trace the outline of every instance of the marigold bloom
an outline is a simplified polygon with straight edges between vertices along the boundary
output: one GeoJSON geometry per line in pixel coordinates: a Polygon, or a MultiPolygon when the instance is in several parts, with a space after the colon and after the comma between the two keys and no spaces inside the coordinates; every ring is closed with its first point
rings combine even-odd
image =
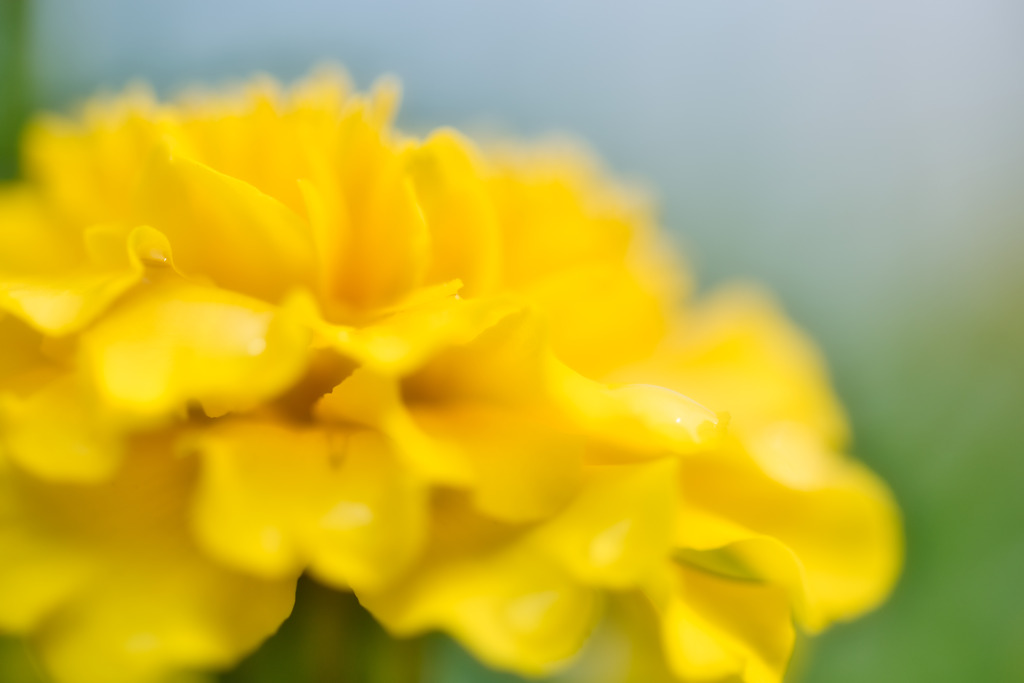
{"type": "Polygon", "coordinates": [[[846,426],[814,349],[761,294],[733,289],[692,305],[678,266],[666,257],[645,202],[608,181],[584,153],[552,147],[479,149],[455,131],[441,130],[420,141],[392,129],[397,90],[385,81],[368,97],[352,92],[344,76],[327,69],[285,91],[264,79],[227,94],[194,92],[165,105],[141,89],[91,101],[76,118],[41,118],[29,129],[25,149],[27,180],[0,193],[0,629],[28,637],[58,682],[154,681],[175,670],[227,668],[277,629],[290,610],[300,573],[355,594],[382,624],[398,636],[445,629],[488,664],[528,674],[544,674],[569,664],[591,636],[623,631],[625,654],[591,680],[713,680],[732,675],[748,683],[780,682],[794,642],[793,621],[810,633],[879,605],[897,576],[901,549],[897,511],[883,483],[841,454],[846,426]]]}

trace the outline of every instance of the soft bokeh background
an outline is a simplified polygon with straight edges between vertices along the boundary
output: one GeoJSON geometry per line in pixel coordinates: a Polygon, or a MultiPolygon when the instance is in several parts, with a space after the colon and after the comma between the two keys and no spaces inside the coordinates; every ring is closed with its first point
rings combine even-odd
{"type": "MultiPolygon", "coordinates": [[[[327,57],[345,63],[361,86],[388,71],[406,83],[402,124],[418,130],[441,124],[530,135],[566,130],[592,143],[616,172],[646,184],[660,197],[663,221],[685,249],[703,289],[736,277],[764,282],[824,348],[855,428],[855,452],[890,481],[905,511],[909,554],[904,578],[892,600],[880,611],[851,625],[839,626],[803,650],[791,677],[808,683],[1024,681],[1024,352],[1024,4],[1018,0],[690,1],[521,0],[506,2],[389,0],[355,6],[326,0],[263,2],[252,0],[0,0],[0,172],[14,172],[10,133],[29,107],[63,108],[100,87],[119,87],[132,77],[145,77],[167,93],[179,84],[243,77],[258,69],[291,79],[327,57]]],[[[277,637],[226,680],[236,683],[272,681],[407,680],[401,661],[423,661],[425,681],[514,681],[487,673],[441,637],[394,647],[346,598],[303,584],[298,614],[277,637]],[[360,670],[349,653],[386,652],[393,665],[385,670],[360,670]]]]}

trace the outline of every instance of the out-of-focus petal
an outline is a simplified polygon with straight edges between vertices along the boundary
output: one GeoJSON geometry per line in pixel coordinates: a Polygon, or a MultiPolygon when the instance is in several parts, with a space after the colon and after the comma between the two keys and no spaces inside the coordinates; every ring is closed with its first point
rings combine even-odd
{"type": "Polygon", "coordinates": [[[245,571],[268,577],[290,576],[307,567],[317,576],[330,583],[365,590],[376,590],[404,571],[423,545],[426,521],[426,491],[394,457],[385,439],[369,431],[328,431],[321,429],[296,429],[257,422],[235,422],[195,434],[191,447],[197,451],[203,465],[193,514],[198,537],[214,556],[245,571]]]}
{"type": "Polygon", "coordinates": [[[221,286],[278,304],[294,287],[315,285],[316,259],[309,224],[285,205],[241,180],[223,174],[181,153],[172,147],[155,154],[139,190],[137,221],[151,224],[166,235],[174,251],[176,264],[187,274],[204,276],[221,286]]]}
{"type": "Polygon", "coordinates": [[[579,584],[554,563],[545,561],[501,526],[478,520],[467,510],[458,514],[439,513],[429,556],[401,587],[376,596],[359,595],[361,601],[388,629],[401,636],[438,628],[449,631],[487,664],[532,675],[542,675],[561,667],[575,655],[599,616],[599,596],[591,589],[579,584]]]}
{"type": "Polygon", "coordinates": [[[542,545],[546,552],[580,580],[588,584],[619,588],[636,586],[662,564],[672,545],[675,520],[672,513],[677,503],[677,462],[670,457],[648,464],[600,467],[591,471],[580,492],[568,507],[537,528],[534,538],[542,545]]]}
{"type": "Polygon", "coordinates": [[[13,598],[0,602],[0,623],[32,636],[51,674],[62,683],[83,683],[157,680],[170,670],[225,666],[235,661],[275,630],[291,609],[295,580],[264,581],[233,572],[214,564],[198,551],[188,533],[186,507],[194,474],[191,462],[173,457],[165,441],[140,442],[114,478],[100,485],[54,484],[36,480],[4,463],[0,477],[3,487],[0,541],[4,546],[3,589],[13,598]]]}
{"type": "Polygon", "coordinates": [[[391,440],[398,455],[421,477],[428,481],[453,485],[463,484],[472,479],[471,470],[463,454],[446,443],[430,437],[413,419],[402,400],[400,384],[396,379],[371,372],[362,368],[357,370],[318,402],[315,413],[318,418],[329,423],[361,425],[377,429],[391,440]]]}
{"type": "Polygon", "coordinates": [[[420,368],[431,357],[443,349],[468,343],[507,316],[522,308],[508,299],[498,298],[464,300],[455,293],[461,283],[456,281],[420,292],[419,300],[388,314],[371,324],[357,328],[324,323],[311,303],[296,297],[290,303],[300,316],[306,319],[317,333],[319,344],[333,348],[371,370],[391,376],[405,376],[420,368]],[[425,295],[429,292],[436,293],[432,298],[425,295]]]}
{"type": "Polygon", "coordinates": [[[112,415],[107,414],[78,375],[66,374],[50,381],[34,392],[24,397],[8,396],[0,399],[0,443],[10,459],[39,477],[84,482],[100,481],[111,475],[119,463],[122,453],[122,424],[112,415]]]}
{"type": "Polygon", "coordinates": [[[480,171],[480,165],[469,142],[450,129],[433,133],[421,146],[409,152],[408,163],[413,184],[430,233],[431,261],[425,282],[442,282],[457,278],[465,284],[464,294],[471,297],[491,292],[497,284],[500,274],[500,238],[495,211],[480,171]]]}
{"type": "Polygon", "coordinates": [[[783,589],[770,584],[726,578],[684,566],[671,570],[667,589],[653,599],[661,612],[663,645],[671,666],[681,679],[689,681],[717,681],[733,676],[747,683],[781,683],[793,648],[794,635],[787,598],[783,589]]]}
{"type": "Polygon", "coordinates": [[[412,411],[412,417],[425,434],[459,453],[469,472],[468,488],[477,508],[485,514],[504,521],[519,522],[548,518],[564,506],[578,489],[582,480],[586,446],[583,440],[541,416],[533,416],[477,407],[467,404],[455,404],[450,406],[420,407],[412,411]]]}
{"type": "Polygon", "coordinates": [[[336,303],[341,317],[354,317],[395,303],[422,282],[429,264],[430,234],[400,152],[389,138],[390,134],[378,119],[376,107],[372,102],[353,101],[339,125],[336,147],[337,158],[341,161],[336,167],[324,169],[304,184],[303,191],[326,276],[324,284],[328,301],[336,303]]]}
{"type": "Polygon", "coordinates": [[[839,619],[849,619],[878,605],[891,590],[902,562],[900,523],[893,497],[876,477],[856,463],[822,451],[817,479],[798,487],[770,477],[751,458],[718,454],[685,458],[681,474],[683,507],[680,516],[678,545],[698,549],[723,548],[731,559],[752,572],[755,577],[771,580],[790,589],[802,626],[814,632],[839,619]]]}
{"type": "Polygon", "coordinates": [[[542,311],[549,323],[551,344],[556,355],[574,369],[589,377],[598,379],[627,364],[639,361],[653,351],[666,332],[667,325],[664,295],[646,284],[619,263],[603,264],[578,267],[557,273],[523,289],[523,296],[542,311]]]}
{"type": "Polygon", "coordinates": [[[714,410],[728,413],[731,417],[731,431],[750,435],[780,422],[795,422],[806,425],[833,447],[842,445],[847,433],[845,417],[831,389],[821,356],[810,340],[791,324],[773,302],[760,292],[750,288],[732,288],[717,293],[684,317],[676,334],[658,353],[637,366],[616,373],[613,380],[628,382],[652,382],[682,392],[714,410]]]}
{"type": "Polygon", "coordinates": [[[201,403],[208,413],[216,415],[252,407],[284,390],[298,378],[306,363],[310,333],[304,326],[261,301],[215,288],[192,284],[169,275],[136,291],[105,318],[82,335],[82,360],[95,382],[99,395],[113,407],[140,415],[160,415],[182,410],[190,400],[201,403]]]}
{"type": "Polygon", "coordinates": [[[102,226],[83,233],[83,245],[90,258],[61,272],[32,273],[24,275],[0,273],[0,308],[8,311],[49,336],[62,336],[77,332],[92,322],[109,308],[117,299],[143,279],[147,268],[170,266],[170,248],[164,235],[148,226],[139,226],[129,230],[120,229],[102,230],[102,226]]]}
{"type": "Polygon", "coordinates": [[[58,273],[77,265],[83,258],[82,246],[71,226],[60,220],[38,190],[28,185],[12,185],[0,187],[0,274],[37,275],[58,273]]]}

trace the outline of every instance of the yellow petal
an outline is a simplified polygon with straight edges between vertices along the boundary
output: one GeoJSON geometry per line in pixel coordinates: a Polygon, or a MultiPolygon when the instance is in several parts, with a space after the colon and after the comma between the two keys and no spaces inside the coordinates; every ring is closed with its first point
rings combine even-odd
{"type": "Polygon", "coordinates": [[[0,630],[17,633],[28,633],[86,583],[96,570],[96,562],[82,547],[63,543],[62,539],[39,529],[45,510],[36,515],[30,506],[31,500],[25,498],[24,482],[31,482],[0,454],[0,557],[4,558],[0,565],[0,630]]]}
{"type": "Polygon", "coordinates": [[[377,372],[394,376],[404,376],[419,368],[431,357],[447,347],[466,344],[505,317],[518,310],[519,306],[504,298],[493,298],[466,300],[451,292],[452,283],[448,283],[436,291],[443,296],[427,298],[425,292],[420,293],[424,300],[415,302],[371,324],[358,328],[323,323],[314,309],[293,299],[292,305],[307,308],[303,314],[318,333],[322,343],[335,349],[377,372]]]}
{"type": "Polygon", "coordinates": [[[361,368],[355,371],[331,392],[318,402],[314,413],[319,419],[332,423],[363,425],[377,429],[391,440],[398,455],[421,477],[438,483],[461,484],[471,480],[472,473],[464,455],[452,446],[430,436],[413,420],[404,404],[398,380],[361,368]]]}
{"type": "Polygon", "coordinates": [[[608,594],[603,618],[570,668],[556,679],[561,683],[679,683],[679,678],[669,670],[662,646],[660,633],[661,627],[658,617],[647,598],[639,592],[630,591],[608,594]]]}
{"type": "Polygon", "coordinates": [[[537,407],[538,401],[552,396],[551,383],[560,379],[552,374],[557,363],[551,356],[542,322],[527,310],[501,317],[495,324],[480,331],[478,336],[464,343],[439,349],[424,366],[403,381],[403,390],[408,400],[426,402],[477,402],[493,405],[537,407]]]}
{"type": "Polygon", "coordinates": [[[66,374],[53,380],[24,398],[12,396],[0,398],[0,440],[11,460],[37,476],[54,479],[89,482],[103,480],[113,473],[122,455],[121,433],[124,427],[114,416],[105,413],[81,378],[72,374],[66,374]]]}
{"type": "Polygon", "coordinates": [[[16,629],[29,631],[47,668],[59,683],[129,682],[156,680],[169,670],[229,666],[275,630],[291,609],[295,579],[267,582],[229,571],[210,562],[195,548],[187,529],[187,503],[194,474],[191,462],[173,457],[165,441],[140,442],[115,478],[101,485],[86,486],[44,483],[5,467],[2,474],[5,490],[0,534],[5,560],[0,576],[0,591],[20,597],[0,603],[0,619],[16,629]]]}
{"type": "Polygon", "coordinates": [[[492,290],[498,282],[500,261],[500,238],[495,212],[469,142],[450,129],[434,133],[420,146],[410,153],[408,162],[417,198],[425,217],[431,240],[431,263],[425,282],[441,282],[457,278],[465,283],[464,295],[473,297],[492,290]]]}
{"type": "Polygon", "coordinates": [[[489,184],[495,202],[503,236],[503,275],[506,285],[518,288],[565,269],[584,264],[600,262],[623,262],[638,221],[637,212],[620,190],[601,179],[593,161],[578,153],[567,153],[563,150],[533,151],[517,159],[510,154],[495,154],[493,174],[489,184]]]}
{"type": "Polygon", "coordinates": [[[578,489],[582,476],[586,444],[579,436],[559,428],[544,417],[489,409],[463,404],[442,407],[422,406],[411,411],[414,421],[431,437],[458,450],[471,473],[468,486],[476,506],[483,513],[494,518],[511,522],[545,519],[563,507],[578,489]]]}
{"type": "Polygon", "coordinates": [[[552,346],[557,356],[572,368],[591,378],[601,378],[618,367],[644,359],[653,350],[666,332],[665,297],[619,263],[602,263],[563,270],[523,289],[524,296],[542,311],[549,322],[552,346]]]}
{"type": "Polygon", "coordinates": [[[627,385],[610,388],[561,369],[556,375],[561,381],[556,384],[559,403],[571,418],[589,432],[607,442],[608,448],[593,458],[597,462],[618,462],[641,458],[657,457],[669,453],[681,454],[713,448],[726,434],[727,421],[687,396],[654,385],[627,385]]]}
{"type": "Polygon", "coordinates": [[[731,430],[737,433],[751,434],[780,422],[794,422],[806,425],[833,447],[840,446],[847,435],[845,416],[830,387],[823,359],[810,340],[791,324],[773,302],[757,290],[734,288],[717,293],[684,319],[677,337],[652,358],[637,367],[614,374],[615,381],[657,383],[690,396],[713,410],[727,412],[731,415],[731,430]]]}
{"type": "Polygon", "coordinates": [[[488,665],[530,675],[544,675],[566,664],[578,651],[600,614],[597,595],[568,576],[554,564],[546,561],[525,544],[509,539],[506,528],[484,526],[474,532],[463,528],[480,524],[463,512],[448,516],[443,513],[435,525],[435,533],[448,537],[431,541],[432,557],[410,574],[408,582],[376,596],[359,595],[361,601],[388,629],[401,636],[436,628],[447,630],[488,665]],[[478,536],[467,543],[466,534],[478,536]]]}
{"type": "Polygon", "coordinates": [[[684,504],[679,522],[679,545],[697,549],[726,548],[730,556],[758,576],[789,588],[803,626],[816,632],[836,619],[849,619],[876,606],[888,595],[898,574],[902,559],[900,524],[896,507],[886,487],[863,467],[824,452],[820,457],[828,462],[812,485],[797,487],[770,477],[749,458],[720,454],[684,458],[682,474],[684,504]]]}
{"type": "Polygon", "coordinates": [[[138,273],[99,273],[86,270],[45,278],[23,278],[5,277],[0,280],[0,307],[21,318],[43,332],[55,337],[79,330],[109,306],[111,302],[122,294],[139,280],[138,273]]]}
{"type": "Polygon", "coordinates": [[[538,528],[534,536],[548,554],[557,560],[580,581],[593,585],[621,588],[637,585],[665,561],[671,548],[674,534],[673,512],[677,503],[677,461],[667,458],[650,464],[602,467],[592,471],[581,491],[566,509],[538,528]]]}
{"type": "Polygon", "coordinates": [[[663,644],[671,666],[682,679],[697,681],[717,681],[729,676],[736,676],[745,683],[781,683],[793,646],[794,636],[787,599],[782,589],[768,584],[724,578],[698,570],[683,567],[673,570],[668,598],[661,602],[663,644]]]}
{"type": "Polygon", "coordinates": [[[212,555],[235,567],[266,577],[290,576],[308,566],[315,575],[330,583],[375,591],[403,572],[419,551],[425,536],[426,492],[397,461],[382,438],[366,430],[330,433],[323,430],[298,430],[264,423],[234,422],[196,434],[191,446],[198,451],[203,466],[193,516],[198,537],[212,555]]]}
{"type": "Polygon", "coordinates": [[[177,265],[186,273],[205,276],[219,285],[278,304],[287,292],[298,286],[312,286],[315,281],[315,257],[310,229],[305,221],[280,202],[241,180],[228,176],[185,156],[172,148],[155,155],[139,191],[138,222],[149,223],[166,235],[174,250],[177,265]]]}
{"type": "Polygon", "coordinates": [[[305,366],[310,333],[301,325],[264,303],[220,289],[190,284],[170,276],[158,280],[137,291],[110,314],[82,335],[82,360],[91,373],[100,395],[114,407],[140,415],[161,415],[180,410],[190,401],[200,401],[210,414],[247,409],[279,393],[295,381],[305,366]]]}
{"type": "Polygon", "coordinates": [[[341,121],[335,154],[340,163],[319,177],[310,179],[303,188],[320,247],[325,255],[327,296],[338,303],[341,316],[354,316],[393,304],[421,283],[428,265],[430,236],[410,178],[404,167],[401,156],[371,105],[355,101],[341,121]]]}
{"type": "Polygon", "coordinates": [[[73,120],[54,116],[39,117],[27,126],[24,149],[26,175],[40,186],[56,208],[80,225],[122,220],[127,219],[144,163],[158,145],[160,124],[153,93],[144,86],[134,85],[118,96],[92,99],[82,107],[80,116],[73,120]]]}
{"type": "Polygon", "coordinates": [[[27,185],[0,186],[0,274],[38,275],[57,273],[77,265],[82,259],[81,246],[73,229],[61,221],[38,190],[27,185]]]}
{"type": "Polygon", "coordinates": [[[80,330],[109,308],[118,298],[140,281],[147,267],[170,265],[170,251],[165,236],[147,226],[140,226],[128,231],[118,229],[104,235],[103,254],[96,254],[99,263],[86,262],[59,273],[20,276],[0,274],[0,307],[19,317],[37,329],[51,336],[61,336],[80,330]]]}
{"type": "Polygon", "coordinates": [[[47,375],[48,366],[53,365],[43,352],[43,337],[18,318],[0,312],[0,392],[18,393],[28,389],[35,389],[38,384],[35,378],[47,375]]]}

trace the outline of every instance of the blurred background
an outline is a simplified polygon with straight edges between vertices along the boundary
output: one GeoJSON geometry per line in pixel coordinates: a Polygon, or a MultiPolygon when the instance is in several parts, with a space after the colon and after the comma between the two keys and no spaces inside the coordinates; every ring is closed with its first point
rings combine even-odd
{"type": "MultiPolygon", "coordinates": [[[[28,110],[67,107],[100,87],[117,88],[140,76],[166,93],[191,82],[231,80],[262,70],[290,80],[325,58],[343,62],[363,88],[383,72],[397,74],[406,86],[400,124],[417,131],[444,124],[530,136],[566,131],[591,143],[616,173],[645,184],[658,196],[663,220],[693,265],[702,290],[735,278],[764,282],[825,350],[854,427],[854,450],[891,484],[904,509],[908,542],[907,570],[892,601],[868,618],[835,628],[803,649],[790,678],[808,683],[1024,681],[1024,378],[1024,4],[1016,0],[703,1],[525,0],[485,3],[468,0],[345,2],[225,0],[0,0],[0,173],[16,173],[15,135],[28,110]]],[[[393,646],[346,599],[303,584],[297,617],[225,682],[334,681],[344,671],[352,681],[405,680],[401,669],[356,672],[342,650],[388,649],[392,661],[419,647],[427,681],[517,681],[485,671],[442,637],[393,646]]],[[[0,680],[29,676],[11,669],[0,680]]]]}

